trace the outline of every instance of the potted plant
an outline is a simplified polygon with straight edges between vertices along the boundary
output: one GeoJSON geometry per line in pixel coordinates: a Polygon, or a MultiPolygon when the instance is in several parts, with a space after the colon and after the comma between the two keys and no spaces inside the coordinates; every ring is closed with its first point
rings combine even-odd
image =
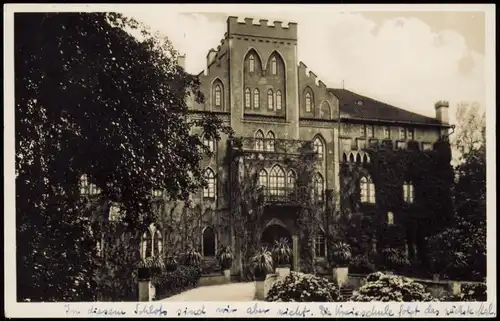
{"type": "Polygon", "coordinates": [[[220,265],[224,275],[227,280],[230,281],[230,271],[234,258],[234,256],[230,247],[228,246],[222,246],[219,250],[217,254],[217,259],[220,265]]]}
{"type": "Polygon", "coordinates": [[[410,263],[405,253],[399,249],[393,248],[384,248],[381,254],[382,256],[383,264],[386,270],[385,273],[391,275],[397,270],[404,267],[409,266],[410,263]]]}
{"type": "Polygon", "coordinates": [[[334,243],[331,248],[331,258],[334,264],[333,273],[333,279],[336,280],[339,287],[342,287],[342,285],[347,283],[348,279],[348,267],[352,256],[350,247],[347,243],[340,241],[341,242],[334,243]]]}
{"type": "Polygon", "coordinates": [[[266,277],[268,273],[272,272],[273,266],[273,261],[272,254],[266,247],[262,247],[257,250],[251,258],[250,262],[250,266],[254,274],[256,284],[255,285],[255,296],[257,300],[264,300],[265,293],[264,289],[264,285],[266,277]]]}
{"type": "Polygon", "coordinates": [[[201,265],[202,255],[193,248],[191,247],[183,254],[182,259],[184,265],[191,266],[199,266],[201,265]]]}
{"type": "Polygon", "coordinates": [[[273,260],[277,265],[276,269],[276,273],[281,277],[286,277],[290,272],[290,260],[292,256],[292,249],[289,242],[287,238],[281,238],[275,241],[272,251],[273,260]]]}
{"type": "Polygon", "coordinates": [[[178,262],[175,255],[168,255],[165,260],[165,263],[166,271],[171,272],[176,271],[176,270],[178,266],[178,262]]]}

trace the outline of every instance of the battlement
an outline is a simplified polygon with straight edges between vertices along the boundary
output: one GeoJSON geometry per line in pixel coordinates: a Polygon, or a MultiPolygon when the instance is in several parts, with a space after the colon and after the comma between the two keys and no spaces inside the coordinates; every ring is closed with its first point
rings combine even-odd
{"type": "Polygon", "coordinates": [[[435,108],[444,107],[449,107],[449,103],[450,102],[441,100],[435,103],[435,108]]]}
{"type": "Polygon", "coordinates": [[[268,20],[260,19],[258,24],[254,24],[254,18],[245,18],[243,23],[238,21],[238,17],[230,16],[227,20],[227,36],[251,36],[273,38],[293,41],[297,41],[297,23],[289,22],[286,28],[281,21],[274,21],[273,25],[269,25],[268,20]]]}
{"type": "Polygon", "coordinates": [[[322,81],[317,79],[317,75],[312,71],[308,70],[307,66],[302,62],[300,60],[298,68],[298,72],[299,74],[302,73],[306,75],[310,80],[310,81],[314,82],[315,85],[320,88],[326,88],[326,86],[322,81]]]}

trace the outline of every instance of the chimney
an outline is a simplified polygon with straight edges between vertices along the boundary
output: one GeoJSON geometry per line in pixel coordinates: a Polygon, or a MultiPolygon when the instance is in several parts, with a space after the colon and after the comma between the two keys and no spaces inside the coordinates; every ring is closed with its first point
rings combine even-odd
{"type": "Polygon", "coordinates": [[[183,55],[179,55],[177,58],[177,64],[184,69],[185,69],[185,62],[186,56],[185,54],[183,55]]]}
{"type": "Polygon", "coordinates": [[[217,51],[212,48],[213,49],[210,49],[208,53],[206,59],[207,57],[207,69],[209,65],[210,67],[210,65],[214,60],[216,56],[217,52],[217,51]]]}
{"type": "Polygon", "coordinates": [[[435,107],[436,119],[440,121],[440,122],[444,124],[448,124],[449,122],[448,110],[449,106],[449,102],[447,101],[439,101],[435,103],[435,107]]]}

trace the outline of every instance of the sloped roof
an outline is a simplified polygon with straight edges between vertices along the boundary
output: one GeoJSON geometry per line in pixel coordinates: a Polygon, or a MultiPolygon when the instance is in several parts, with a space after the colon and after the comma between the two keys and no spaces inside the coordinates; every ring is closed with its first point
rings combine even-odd
{"type": "Polygon", "coordinates": [[[411,112],[376,100],[350,91],[345,89],[337,89],[329,88],[328,90],[334,94],[339,100],[340,109],[341,113],[349,114],[349,117],[360,119],[366,119],[382,121],[401,122],[407,122],[434,125],[441,125],[440,121],[436,119],[411,112]],[[361,104],[357,103],[361,101],[361,104]]]}

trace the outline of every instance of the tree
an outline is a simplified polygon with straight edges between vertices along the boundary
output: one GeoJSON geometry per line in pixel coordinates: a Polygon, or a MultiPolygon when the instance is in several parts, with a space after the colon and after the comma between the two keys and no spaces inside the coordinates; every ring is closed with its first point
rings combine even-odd
{"type": "Polygon", "coordinates": [[[95,267],[95,246],[100,224],[105,220],[106,207],[97,205],[106,200],[120,203],[124,227],[129,233],[141,230],[155,220],[150,190],[154,188],[163,189],[172,198],[184,200],[205,181],[198,163],[208,149],[190,129],[200,126],[208,138],[219,138],[219,131],[231,132],[218,118],[207,116],[198,121],[188,121],[186,99],[189,94],[195,95],[197,102],[202,100],[197,78],[186,73],[176,63],[176,53],[168,40],[152,34],[140,24],[115,13],[28,13],[15,15],[16,188],[18,300],[29,299],[34,301],[87,300],[95,299],[92,277],[95,267]],[[94,200],[80,197],[79,183],[83,174],[102,191],[94,200]],[[125,30],[141,31],[141,39],[134,37],[125,30]]]}
{"type": "Polygon", "coordinates": [[[486,144],[486,134],[485,114],[480,112],[478,104],[459,104],[457,112],[457,133],[453,140],[453,145],[460,154],[458,164],[455,168],[454,203],[456,215],[454,225],[429,240],[435,264],[443,269],[439,271],[454,277],[480,279],[486,276],[486,144]]]}

